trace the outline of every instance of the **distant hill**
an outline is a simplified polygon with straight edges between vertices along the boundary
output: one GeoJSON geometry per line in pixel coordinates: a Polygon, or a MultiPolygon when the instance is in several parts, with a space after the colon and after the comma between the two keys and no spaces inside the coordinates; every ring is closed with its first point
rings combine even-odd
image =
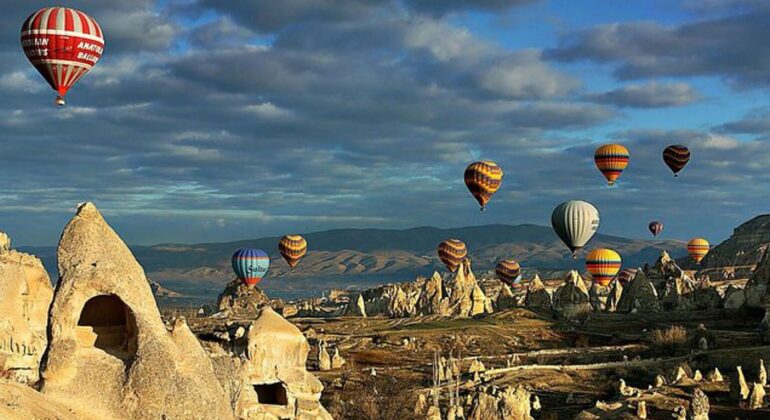
{"type": "MultiPolygon", "coordinates": [[[[549,227],[525,224],[521,225],[491,225],[445,229],[423,227],[401,230],[373,229],[341,229],[303,234],[308,241],[310,250],[293,274],[277,253],[278,237],[271,237],[223,243],[181,244],[162,244],[151,246],[132,246],[131,249],[152,279],[175,291],[203,293],[220,290],[222,283],[231,279],[230,256],[235,249],[248,246],[264,249],[272,258],[269,274],[263,285],[268,292],[309,294],[333,287],[366,286],[388,282],[411,280],[418,275],[430,275],[432,271],[444,269],[434,252],[438,243],[449,238],[456,238],[466,242],[476,271],[492,270],[500,258],[514,258],[521,262],[528,276],[534,271],[583,268],[583,252],[578,260],[572,260],[567,249],[549,227]]],[[[624,266],[638,266],[655,260],[662,249],[666,249],[676,257],[686,255],[684,242],[675,240],[640,240],[597,234],[588,247],[610,247],[622,254],[624,266]]],[[[26,249],[42,257],[48,270],[55,271],[55,249],[51,247],[26,249]]]]}
{"type": "MultiPolygon", "coordinates": [[[[763,256],[765,251],[770,244],[770,214],[757,216],[735,228],[730,238],[713,247],[700,264],[700,269],[716,269],[726,267],[735,267],[747,269],[756,265],[763,256]]],[[[688,268],[693,268],[696,266],[686,258],[681,263],[688,268]]]]}

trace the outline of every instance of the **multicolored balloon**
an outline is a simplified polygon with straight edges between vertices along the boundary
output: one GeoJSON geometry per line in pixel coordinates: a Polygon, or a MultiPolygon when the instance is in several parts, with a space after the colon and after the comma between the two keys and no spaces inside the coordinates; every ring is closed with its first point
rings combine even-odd
{"type": "Polygon", "coordinates": [[[505,284],[512,287],[521,281],[521,269],[520,265],[517,261],[510,259],[503,259],[497,264],[495,272],[498,278],[505,284]]]}
{"type": "Polygon", "coordinates": [[[487,204],[500,187],[502,182],[503,172],[501,168],[495,163],[491,161],[479,161],[471,164],[465,169],[464,178],[467,188],[479,203],[483,212],[487,204]]]}
{"type": "Polygon", "coordinates": [[[696,264],[700,264],[701,260],[708,254],[710,247],[709,242],[702,238],[694,238],[689,241],[687,246],[688,252],[690,256],[696,263],[696,264]]]}
{"type": "Polygon", "coordinates": [[[620,271],[617,276],[618,281],[624,286],[634,278],[638,270],[636,269],[628,268],[620,271]]]}
{"type": "Polygon", "coordinates": [[[455,239],[449,239],[439,244],[437,252],[440,259],[451,272],[455,272],[467,255],[467,247],[462,241],[455,239]]]}
{"type": "Polygon", "coordinates": [[[62,7],[47,7],[39,10],[28,17],[23,24],[21,30],[21,44],[25,54],[31,63],[58,94],[55,104],[65,106],[64,97],[70,88],[92,68],[101,57],[105,44],[101,28],[95,20],[79,10],[62,7]]]}
{"type": "Polygon", "coordinates": [[[551,220],[554,231],[570,250],[574,259],[576,251],[582,248],[594,235],[598,229],[600,221],[599,212],[593,205],[587,202],[578,200],[571,200],[561,204],[555,208],[552,214],[551,220]]]}
{"type": "Polygon", "coordinates": [[[675,177],[680,173],[689,162],[691,155],[689,148],[683,145],[670,145],[664,149],[662,156],[665,163],[673,172],[675,177]]]}
{"type": "Polygon", "coordinates": [[[648,228],[654,237],[657,237],[663,230],[664,226],[661,222],[657,221],[653,221],[649,223],[648,228]]]}
{"type": "Polygon", "coordinates": [[[612,186],[619,177],[623,171],[628,165],[630,156],[628,150],[623,146],[619,144],[605,144],[596,149],[594,159],[597,167],[608,181],[608,185],[612,186]]]}
{"type": "Polygon", "coordinates": [[[269,256],[263,251],[259,249],[244,248],[236,251],[233,255],[231,261],[234,272],[241,281],[248,286],[253,286],[259,283],[267,273],[269,268],[270,260],[269,256]]]}
{"type": "Polygon", "coordinates": [[[293,270],[294,268],[305,255],[307,251],[307,242],[301,235],[284,235],[279,242],[279,251],[283,258],[291,268],[293,270]]]}
{"type": "Polygon", "coordinates": [[[613,278],[617,275],[620,270],[622,261],[620,255],[614,250],[603,248],[595,249],[588,253],[585,260],[585,264],[587,271],[591,274],[594,281],[603,286],[608,285],[613,278]]]}

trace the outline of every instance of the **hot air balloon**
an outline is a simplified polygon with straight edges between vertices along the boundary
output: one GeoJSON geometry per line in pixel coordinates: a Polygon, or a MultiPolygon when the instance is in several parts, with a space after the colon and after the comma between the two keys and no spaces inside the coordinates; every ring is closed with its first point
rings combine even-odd
{"type": "Polygon", "coordinates": [[[479,203],[483,212],[487,204],[495,193],[500,187],[502,181],[503,173],[502,169],[495,163],[491,161],[479,161],[471,164],[465,169],[464,178],[467,188],[479,203]]]}
{"type": "Polygon", "coordinates": [[[690,160],[690,152],[689,148],[683,145],[670,145],[664,149],[662,157],[665,163],[673,172],[675,177],[680,173],[690,160]]]}
{"type": "Polygon", "coordinates": [[[648,228],[654,237],[657,237],[662,231],[664,227],[664,226],[661,222],[657,221],[653,221],[649,223],[648,228]]]}
{"type": "Polygon", "coordinates": [[[594,159],[597,167],[608,181],[608,185],[612,186],[620,176],[624,169],[628,166],[629,160],[629,152],[625,147],[619,144],[605,144],[596,149],[594,159]]]}
{"type": "Polygon", "coordinates": [[[455,239],[449,239],[439,244],[438,249],[438,256],[451,272],[455,272],[467,255],[467,247],[462,241],[455,239]]]}
{"type": "Polygon", "coordinates": [[[624,286],[633,279],[636,274],[638,270],[636,269],[628,268],[620,271],[617,276],[618,281],[624,286]]]}
{"type": "Polygon", "coordinates": [[[293,271],[294,267],[298,264],[300,260],[307,252],[307,242],[301,235],[284,235],[279,242],[279,252],[293,271]]]}
{"type": "Polygon", "coordinates": [[[101,28],[95,20],[79,10],[62,7],[50,7],[38,10],[27,18],[21,27],[21,44],[25,54],[31,63],[58,94],[55,104],[65,106],[64,97],[69,89],[93,67],[101,57],[105,45],[101,28]]]}
{"type": "Polygon", "coordinates": [[[621,258],[619,254],[613,250],[604,248],[595,249],[588,253],[585,262],[586,268],[591,274],[594,281],[605,287],[617,274],[620,270],[621,266],[621,258]]]}
{"type": "Polygon", "coordinates": [[[521,278],[521,271],[519,263],[514,260],[510,259],[504,259],[499,262],[496,267],[495,271],[498,278],[504,283],[511,287],[520,282],[521,278]]]}
{"type": "Polygon", "coordinates": [[[701,260],[707,255],[709,251],[710,245],[705,239],[701,238],[694,238],[689,241],[687,246],[688,252],[690,256],[696,263],[696,264],[700,264],[701,260]]]}
{"type": "Polygon", "coordinates": [[[268,270],[270,261],[269,256],[263,251],[259,249],[244,248],[236,251],[233,255],[231,261],[234,272],[241,281],[248,286],[253,286],[259,283],[266,274],[268,270]]]}
{"type": "Polygon", "coordinates": [[[593,236],[598,229],[600,220],[598,210],[591,204],[587,202],[578,200],[571,200],[561,204],[554,209],[551,220],[554,231],[568,247],[572,253],[574,259],[576,251],[582,248],[593,236]]]}

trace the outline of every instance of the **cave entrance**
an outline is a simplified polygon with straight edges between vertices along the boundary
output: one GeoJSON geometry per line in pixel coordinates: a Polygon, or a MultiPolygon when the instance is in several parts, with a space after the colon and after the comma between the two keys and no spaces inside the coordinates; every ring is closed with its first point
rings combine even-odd
{"type": "Polygon", "coordinates": [[[276,383],[253,385],[257,395],[259,404],[276,405],[280,405],[284,406],[288,405],[288,400],[286,390],[284,386],[281,382],[276,383]]]}
{"type": "Polygon", "coordinates": [[[137,346],[137,331],[135,319],[133,313],[121,299],[113,295],[101,295],[89,299],[83,307],[77,326],[77,337],[80,347],[90,347],[100,349],[116,357],[123,359],[129,358],[135,354],[137,346]]]}

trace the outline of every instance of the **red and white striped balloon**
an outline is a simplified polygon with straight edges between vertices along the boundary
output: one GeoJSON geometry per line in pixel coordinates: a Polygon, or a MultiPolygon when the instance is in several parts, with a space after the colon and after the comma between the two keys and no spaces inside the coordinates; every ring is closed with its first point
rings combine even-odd
{"type": "Polygon", "coordinates": [[[32,64],[59,95],[56,101],[58,105],[64,105],[64,97],[69,89],[92,68],[101,57],[105,45],[101,28],[95,20],[79,10],[62,7],[52,7],[41,9],[29,16],[25,21],[21,29],[21,44],[25,54],[32,64]]]}

